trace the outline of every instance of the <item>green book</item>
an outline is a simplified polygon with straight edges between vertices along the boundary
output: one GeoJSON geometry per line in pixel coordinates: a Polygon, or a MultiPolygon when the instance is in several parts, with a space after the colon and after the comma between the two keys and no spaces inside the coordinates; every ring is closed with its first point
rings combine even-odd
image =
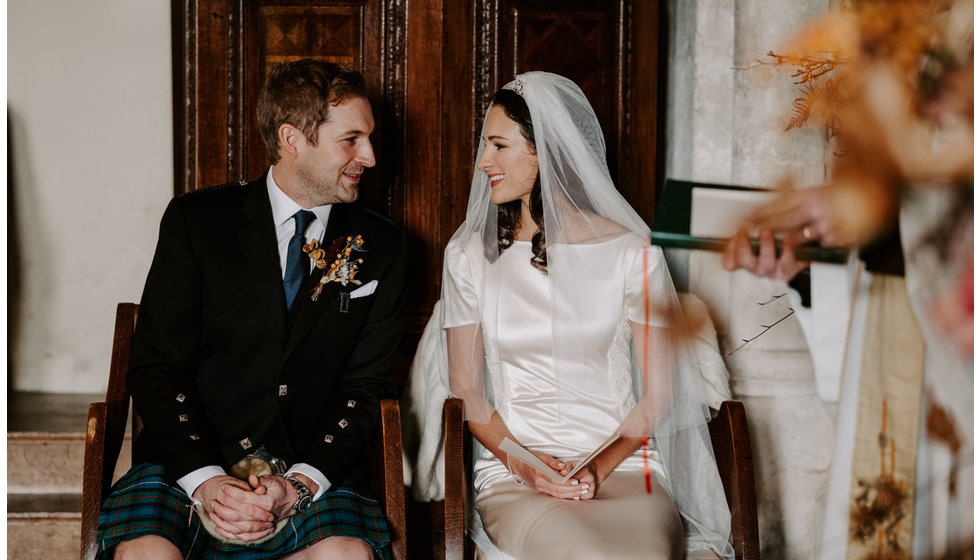
{"type": "MultiPolygon", "coordinates": [[[[667,179],[659,201],[652,229],[651,242],[662,247],[723,251],[734,228],[756,207],[775,196],[775,192],[765,189],[749,187],[700,183],[667,179]],[[697,210],[697,221],[692,225],[692,208],[697,210]]],[[[837,263],[846,263],[847,253],[846,249],[822,247],[815,243],[796,247],[795,253],[797,260],[837,263]]],[[[758,255],[758,241],[754,237],[751,241],[754,252],[758,255]]],[[[777,256],[782,246],[778,238],[776,244],[777,256]]]]}

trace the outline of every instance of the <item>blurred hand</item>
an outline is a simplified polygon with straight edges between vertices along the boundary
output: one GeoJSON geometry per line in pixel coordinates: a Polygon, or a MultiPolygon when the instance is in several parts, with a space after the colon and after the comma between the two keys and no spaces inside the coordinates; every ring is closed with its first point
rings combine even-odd
{"type": "Polygon", "coordinates": [[[724,251],[722,263],[725,269],[731,271],[739,269],[744,269],[757,276],[788,281],[810,265],[808,261],[798,261],[795,256],[795,246],[792,235],[784,238],[780,256],[776,258],[775,239],[771,229],[765,228],[760,230],[758,239],[759,249],[758,256],[753,251],[748,233],[743,227],[736,234],[729,242],[724,251]]]}
{"type": "Polygon", "coordinates": [[[843,199],[830,186],[801,189],[784,188],[779,196],[772,201],[758,208],[746,221],[746,227],[739,230],[730,240],[723,253],[723,265],[726,270],[744,269],[757,276],[788,281],[809,266],[809,262],[796,260],[795,248],[806,243],[818,243],[824,246],[847,246],[856,242],[852,235],[843,233],[835,211],[843,199]],[[753,252],[747,228],[758,229],[758,255],[753,252]],[[777,257],[775,246],[776,236],[781,238],[782,250],[777,257]]]}
{"type": "Polygon", "coordinates": [[[845,246],[847,240],[842,239],[832,210],[831,199],[832,193],[828,186],[819,187],[798,189],[784,188],[778,197],[771,202],[758,208],[747,220],[747,226],[754,228],[768,228],[773,233],[787,239],[795,246],[815,241],[824,246],[845,246]]]}

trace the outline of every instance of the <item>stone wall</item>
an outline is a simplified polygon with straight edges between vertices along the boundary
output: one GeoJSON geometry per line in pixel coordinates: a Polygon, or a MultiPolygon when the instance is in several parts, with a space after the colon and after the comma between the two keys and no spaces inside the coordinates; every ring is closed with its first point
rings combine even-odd
{"type": "Polygon", "coordinates": [[[7,14],[8,174],[8,390],[77,393],[104,392],[107,380],[116,302],[139,300],[156,241],[159,219],[173,193],[173,164],[170,33],[170,2],[163,0],[128,2],[109,0],[70,2],[51,0],[16,0],[9,3],[7,14]]]}
{"type": "MultiPolygon", "coordinates": [[[[771,49],[776,50],[802,24],[826,11],[830,0],[674,0],[669,3],[670,39],[667,132],[667,176],[671,178],[765,187],[775,187],[785,176],[802,185],[820,184],[824,180],[827,146],[823,134],[814,130],[783,131],[797,90],[787,70],[756,64],[771,49]]],[[[832,421],[815,394],[812,363],[797,320],[792,316],[728,357],[734,396],[745,404],[749,420],[755,467],[760,530],[764,558],[807,559],[814,558],[820,509],[825,490],[833,438],[832,421]]],[[[788,296],[760,305],[787,291],[785,284],[756,278],[744,272],[730,274],[722,270],[718,254],[697,252],[679,256],[675,251],[670,260],[682,284],[708,302],[718,329],[723,353],[727,353],[791,311],[788,296]]]]}

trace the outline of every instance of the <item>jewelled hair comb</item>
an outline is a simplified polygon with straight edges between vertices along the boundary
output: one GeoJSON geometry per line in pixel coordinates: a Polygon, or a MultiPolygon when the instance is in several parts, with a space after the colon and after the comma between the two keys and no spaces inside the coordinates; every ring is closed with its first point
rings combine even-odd
{"type": "Polygon", "coordinates": [[[515,92],[522,97],[524,97],[524,89],[525,83],[522,78],[517,78],[503,87],[503,89],[511,90],[515,92]]]}

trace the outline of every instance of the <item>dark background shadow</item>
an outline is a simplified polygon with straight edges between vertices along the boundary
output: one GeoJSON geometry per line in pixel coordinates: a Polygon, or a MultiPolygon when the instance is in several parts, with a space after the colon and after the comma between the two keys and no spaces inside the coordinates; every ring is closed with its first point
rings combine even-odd
{"type": "Polygon", "coordinates": [[[13,352],[19,339],[17,327],[21,324],[22,312],[23,287],[22,246],[19,234],[19,226],[18,215],[16,211],[16,187],[14,179],[14,137],[11,124],[11,113],[8,107],[7,116],[7,235],[7,390],[8,396],[13,389],[13,352]]]}

